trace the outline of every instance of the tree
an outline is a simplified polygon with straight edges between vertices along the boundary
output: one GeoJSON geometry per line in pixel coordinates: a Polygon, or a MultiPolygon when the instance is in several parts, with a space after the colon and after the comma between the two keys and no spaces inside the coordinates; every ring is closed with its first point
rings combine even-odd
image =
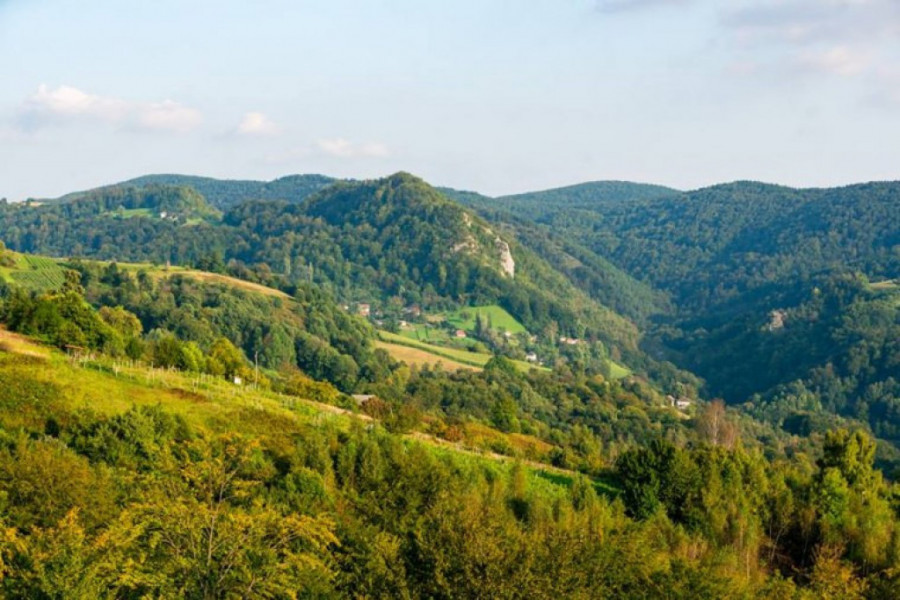
{"type": "Polygon", "coordinates": [[[136,510],[146,529],[142,540],[149,552],[148,565],[157,572],[161,595],[175,595],[207,599],[237,597],[278,597],[288,591],[327,592],[332,574],[327,564],[329,547],[338,543],[329,519],[297,514],[283,514],[273,506],[253,499],[253,491],[263,483],[256,469],[256,445],[234,436],[226,436],[211,443],[200,441],[192,443],[192,456],[161,487],[150,492],[147,500],[136,510]]]}
{"type": "Polygon", "coordinates": [[[724,402],[720,399],[715,399],[707,405],[697,421],[697,429],[700,437],[715,446],[721,446],[732,449],[737,439],[737,428],[728,417],[724,402]]]}
{"type": "Polygon", "coordinates": [[[221,337],[216,340],[212,346],[208,357],[220,365],[224,374],[228,378],[232,378],[246,367],[246,361],[242,352],[227,338],[221,337]]]}

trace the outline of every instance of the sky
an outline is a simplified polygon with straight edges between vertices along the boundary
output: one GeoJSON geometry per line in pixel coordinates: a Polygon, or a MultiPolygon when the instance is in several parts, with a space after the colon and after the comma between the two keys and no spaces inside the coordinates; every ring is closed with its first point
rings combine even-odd
{"type": "Polygon", "coordinates": [[[795,186],[830,186],[864,181],[900,179],[900,0],[313,0],[153,0],[0,0],[0,196],[15,200],[55,196],[151,173],[181,173],[227,178],[270,179],[299,172],[365,179],[408,170],[432,183],[499,195],[604,179],[650,182],[688,189],[729,181],[750,179],[795,186]]]}

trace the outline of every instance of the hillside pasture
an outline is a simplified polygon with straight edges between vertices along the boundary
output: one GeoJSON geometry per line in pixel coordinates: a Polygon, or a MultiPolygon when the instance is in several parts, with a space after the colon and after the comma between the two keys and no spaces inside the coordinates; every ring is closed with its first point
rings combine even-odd
{"type": "Polygon", "coordinates": [[[45,291],[59,289],[65,281],[65,269],[56,260],[46,257],[8,252],[8,255],[11,259],[11,266],[0,266],[0,278],[10,283],[14,283],[30,291],[45,291]]]}
{"type": "Polygon", "coordinates": [[[379,340],[375,343],[377,347],[386,350],[394,359],[408,364],[421,366],[426,365],[433,367],[440,365],[444,370],[453,371],[461,369],[474,370],[481,370],[481,368],[473,365],[459,362],[433,353],[425,350],[407,345],[395,344],[379,340]]]}
{"type": "MultiPolygon", "coordinates": [[[[479,353],[433,345],[410,339],[400,335],[384,331],[378,331],[382,341],[394,345],[407,346],[430,354],[440,359],[447,359],[473,367],[483,367],[494,356],[487,353],[479,353]]],[[[523,372],[527,372],[531,369],[548,370],[523,361],[512,360],[515,366],[523,372]]]]}
{"type": "Polygon", "coordinates": [[[507,331],[512,334],[527,333],[526,328],[508,312],[498,305],[479,306],[462,308],[447,315],[445,319],[456,328],[471,332],[475,330],[477,318],[479,315],[488,322],[493,330],[502,333],[507,331]]]}

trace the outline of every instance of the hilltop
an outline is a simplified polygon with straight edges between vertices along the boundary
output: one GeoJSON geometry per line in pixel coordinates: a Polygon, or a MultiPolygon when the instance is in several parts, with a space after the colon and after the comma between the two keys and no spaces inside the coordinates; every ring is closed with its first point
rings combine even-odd
{"type": "Polygon", "coordinates": [[[123,218],[117,208],[122,197],[140,199],[131,203],[161,211],[160,194],[201,200],[209,208],[228,205],[248,189],[248,183],[156,177],[137,181],[142,187],[116,186],[81,193],[76,197],[32,207],[10,206],[0,209],[0,235],[13,250],[118,261],[168,263],[234,274],[278,287],[313,282],[343,303],[372,305],[386,320],[405,320],[401,310],[410,306],[427,313],[478,305],[499,304],[546,344],[542,353],[549,361],[559,352],[557,340],[562,337],[584,339],[594,344],[591,360],[599,364],[611,354],[640,368],[647,362],[638,349],[638,331],[630,321],[578,289],[539,255],[416,177],[403,173],[379,180],[335,182],[308,196],[288,200],[258,199],[242,201],[219,215],[212,213],[201,219],[162,219],[155,213],[123,218]],[[211,194],[212,202],[193,187],[160,186],[159,181],[195,185],[211,194]],[[49,221],[54,223],[52,231],[42,225],[49,221]]]}

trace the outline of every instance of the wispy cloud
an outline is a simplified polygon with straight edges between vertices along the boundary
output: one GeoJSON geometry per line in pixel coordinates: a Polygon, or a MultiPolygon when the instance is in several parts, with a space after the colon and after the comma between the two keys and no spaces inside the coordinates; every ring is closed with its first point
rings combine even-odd
{"type": "Polygon", "coordinates": [[[722,9],[720,21],[725,31],[736,44],[737,62],[754,62],[758,74],[771,73],[789,77],[799,75],[838,78],[857,78],[868,90],[867,94],[890,98],[896,95],[896,78],[892,76],[896,43],[900,38],[900,3],[895,0],[742,0],[722,9]]]}
{"type": "Polygon", "coordinates": [[[279,133],[279,127],[266,114],[259,112],[248,112],[243,117],[236,130],[237,134],[249,136],[272,136],[279,133]]]}
{"type": "Polygon", "coordinates": [[[36,129],[60,123],[93,121],[130,129],[176,132],[183,133],[194,129],[201,124],[203,117],[199,111],[170,100],[158,102],[133,102],[114,97],[95,95],[71,86],[63,85],[53,88],[42,84],[36,92],[26,99],[19,112],[17,121],[23,129],[36,129]]]}
{"type": "Polygon", "coordinates": [[[654,7],[669,7],[689,4],[693,0],[598,0],[598,7],[601,12],[611,13],[626,12],[640,9],[644,9],[654,7]]]}
{"type": "Polygon", "coordinates": [[[356,143],[342,138],[334,138],[330,139],[321,139],[316,142],[316,146],[319,151],[329,156],[340,158],[384,158],[390,155],[389,149],[383,143],[375,142],[356,143]]]}

